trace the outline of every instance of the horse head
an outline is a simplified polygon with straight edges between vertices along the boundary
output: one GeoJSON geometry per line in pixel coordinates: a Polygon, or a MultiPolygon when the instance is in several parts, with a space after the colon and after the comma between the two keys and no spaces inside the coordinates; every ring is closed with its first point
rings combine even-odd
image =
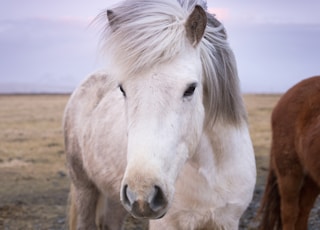
{"type": "Polygon", "coordinates": [[[206,12],[199,5],[193,6],[193,11],[186,16],[177,1],[167,1],[174,6],[167,14],[157,14],[153,1],[143,1],[143,5],[139,4],[139,12],[133,7],[126,7],[125,3],[120,7],[107,11],[110,33],[108,37],[110,46],[106,47],[111,53],[115,70],[114,73],[119,83],[119,89],[122,93],[125,100],[125,108],[128,140],[127,147],[127,164],[121,186],[120,197],[123,205],[134,217],[156,219],[165,215],[173,199],[175,182],[184,164],[195,152],[202,134],[205,117],[205,111],[203,103],[202,68],[199,43],[203,36],[207,23],[206,12]],[[151,17],[145,16],[152,11],[156,13],[151,17]],[[140,11],[144,12],[144,17],[140,17],[140,11]]]}

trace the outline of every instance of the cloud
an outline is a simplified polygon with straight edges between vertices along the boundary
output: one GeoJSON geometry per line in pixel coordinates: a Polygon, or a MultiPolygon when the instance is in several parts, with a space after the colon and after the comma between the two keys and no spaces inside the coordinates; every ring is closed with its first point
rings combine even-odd
{"type": "Polygon", "coordinates": [[[227,28],[229,32],[229,39],[237,60],[241,81],[243,85],[243,89],[247,92],[283,92],[291,86],[302,79],[315,75],[320,74],[319,62],[320,58],[320,48],[318,40],[320,36],[320,25],[310,25],[298,26],[294,24],[261,24],[236,26],[227,28]]]}
{"type": "Polygon", "coordinates": [[[228,20],[229,16],[229,10],[226,8],[216,8],[210,7],[209,9],[208,7],[208,12],[210,12],[212,14],[216,15],[217,19],[221,21],[223,21],[228,20]]]}
{"type": "MultiPolygon", "coordinates": [[[[36,0],[31,0],[23,7],[17,7],[21,3],[17,0],[4,2],[0,9],[0,85],[10,86],[11,81],[21,86],[26,85],[30,91],[36,85],[56,87],[61,89],[65,86],[75,86],[89,73],[94,71],[102,66],[99,62],[98,47],[100,36],[100,23],[95,28],[89,25],[93,18],[102,10],[111,5],[111,1],[98,0],[94,4],[86,1],[59,1],[52,2],[36,0]]],[[[320,73],[319,65],[320,55],[319,39],[320,35],[320,15],[318,11],[320,2],[312,0],[310,4],[302,1],[285,0],[280,2],[274,0],[259,2],[250,0],[236,1],[208,0],[209,9],[225,26],[229,35],[230,43],[237,59],[242,86],[246,92],[282,92],[301,79],[320,73]]]]}
{"type": "Polygon", "coordinates": [[[8,39],[16,39],[21,40],[21,42],[29,40],[53,39],[57,39],[64,36],[70,35],[76,32],[78,33],[82,30],[85,30],[86,27],[84,22],[79,20],[75,20],[57,19],[53,20],[48,18],[29,18],[27,19],[20,19],[12,20],[14,19],[0,21],[0,30],[1,40],[8,39]]]}
{"type": "Polygon", "coordinates": [[[264,24],[268,23],[273,24],[311,24],[316,22],[320,22],[320,14],[317,12],[320,7],[320,2],[317,0],[311,0],[307,3],[303,1],[295,0],[287,0],[279,1],[275,0],[265,1],[258,1],[248,0],[238,1],[208,0],[208,4],[209,8],[220,8],[227,9],[228,13],[228,23],[237,24],[264,24]]]}
{"type": "Polygon", "coordinates": [[[76,85],[83,77],[96,68],[96,64],[97,57],[96,53],[98,40],[97,31],[87,27],[90,21],[86,19],[70,18],[58,18],[53,20],[49,18],[27,18],[29,19],[4,20],[0,22],[0,48],[2,51],[0,54],[0,82],[4,83],[17,82],[31,85],[33,84],[65,86],[76,85]]]}

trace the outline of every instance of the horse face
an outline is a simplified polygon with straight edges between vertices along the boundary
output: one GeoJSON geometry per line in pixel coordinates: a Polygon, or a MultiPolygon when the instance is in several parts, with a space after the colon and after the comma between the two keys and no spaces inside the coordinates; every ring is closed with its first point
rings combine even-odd
{"type": "Polygon", "coordinates": [[[109,32],[107,42],[111,60],[117,67],[115,73],[120,82],[120,89],[126,99],[127,127],[128,138],[127,155],[127,165],[121,187],[121,200],[124,206],[133,216],[143,218],[160,218],[165,214],[173,198],[174,184],[181,168],[189,157],[195,152],[202,132],[204,117],[204,109],[202,99],[202,68],[198,45],[204,34],[207,22],[206,12],[197,4],[187,19],[183,17],[185,12],[181,11],[178,2],[167,1],[166,13],[159,14],[158,8],[153,5],[151,1],[146,1],[144,6],[132,15],[141,15],[136,22],[128,12],[132,9],[127,5],[107,11],[109,23],[109,32]],[[150,18],[151,12],[157,16],[150,18]],[[163,23],[159,26],[159,17],[163,23]],[[178,17],[176,12],[180,12],[178,17]],[[144,16],[144,20],[140,19],[144,16]]]}
{"type": "Polygon", "coordinates": [[[171,62],[157,67],[149,72],[133,77],[121,82],[120,87],[126,102],[128,142],[127,151],[127,165],[121,188],[121,200],[125,208],[136,217],[153,218],[160,218],[165,214],[173,198],[174,190],[174,184],[181,168],[196,150],[202,131],[204,119],[204,109],[202,99],[202,91],[201,78],[202,72],[199,56],[195,49],[191,48],[192,53],[181,55],[171,62]]]}

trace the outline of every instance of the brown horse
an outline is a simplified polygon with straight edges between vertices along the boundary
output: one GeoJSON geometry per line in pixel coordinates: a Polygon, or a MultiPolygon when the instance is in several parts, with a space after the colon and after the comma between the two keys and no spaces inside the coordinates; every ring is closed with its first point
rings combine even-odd
{"type": "Polygon", "coordinates": [[[320,191],[320,76],[316,76],[311,78],[304,80],[294,86],[284,94],[274,109],[272,115],[272,140],[270,166],[268,179],[261,207],[261,213],[262,219],[260,229],[264,229],[303,230],[307,229],[309,213],[320,191]]]}

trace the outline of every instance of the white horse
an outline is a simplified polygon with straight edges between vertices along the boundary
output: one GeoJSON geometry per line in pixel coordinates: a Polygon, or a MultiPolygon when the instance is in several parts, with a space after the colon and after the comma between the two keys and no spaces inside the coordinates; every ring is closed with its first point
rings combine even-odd
{"type": "Polygon", "coordinates": [[[205,11],[203,1],[195,0],[128,0],[105,12],[109,22],[105,30],[104,50],[108,56],[107,71],[93,74],[76,89],[69,101],[65,111],[64,128],[67,163],[72,183],[71,188],[70,229],[122,229],[124,221],[128,213],[139,220],[149,221],[149,229],[237,229],[239,220],[252,198],[256,176],[255,160],[247,122],[247,116],[240,92],[235,60],[232,52],[226,40],[226,35],[223,25],[212,15],[205,11]]]}

